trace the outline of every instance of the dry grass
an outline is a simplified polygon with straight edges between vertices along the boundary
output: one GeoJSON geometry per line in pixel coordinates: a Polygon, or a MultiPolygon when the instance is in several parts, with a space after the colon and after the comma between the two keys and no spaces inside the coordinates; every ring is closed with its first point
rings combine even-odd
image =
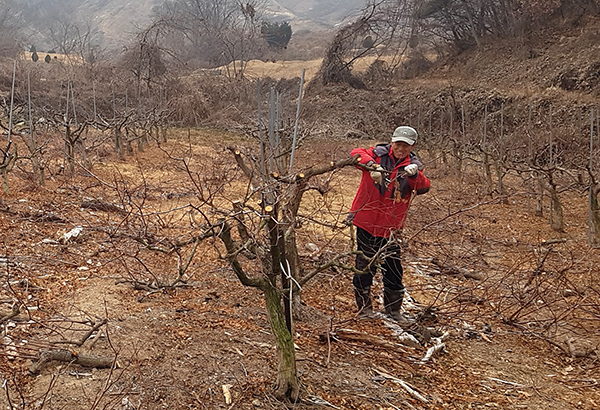
{"type": "MultiPolygon", "coordinates": [[[[305,77],[306,81],[310,81],[318,72],[323,59],[316,59],[314,60],[305,61],[295,60],[270,62],[272,61],[251,60],[249,61],[245,72],[248,77],[255,78],[263,78],[268,77],[276,79],[288,79],[300,77],[302,70],[306,69],[305,77]]],[[[358,72],[365,72],[371,64],[378,59],[382,59],[375,56],[367,56],[357,60],[353,65],[353,71],[358,72]]],[[[220,68],[224,73],[227,68],[224,66],[220,68]]],[[[229,69],[233,70],[233,64],[229,64],[229,69]]],[[[393,57],[382,57],[387,60],[393,57]]],[[[239,66],[239,61],[236,66],[239,66]]]]}

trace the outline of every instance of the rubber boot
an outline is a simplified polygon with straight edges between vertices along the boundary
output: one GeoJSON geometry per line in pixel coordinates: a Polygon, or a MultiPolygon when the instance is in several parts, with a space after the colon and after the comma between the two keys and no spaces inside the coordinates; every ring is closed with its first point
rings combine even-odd
{"type": "Polygon", "coordinates": [[[415,323],[414,319],[412,320],[401,313],[400,310],[404,294],[404,290],[393,290],[384,288],[384,303],[385,313],[398,323],[402,327],[410,326],[415,323]]]}
{"type": "Polygon", "coordinates": [[[370,318],[373,314],[371,297],[370,296],[370,287],[365,288],[361,289],[354,287],[354,291],[356,303],[359,311],[359,317],[364,318],[370,318]]]}

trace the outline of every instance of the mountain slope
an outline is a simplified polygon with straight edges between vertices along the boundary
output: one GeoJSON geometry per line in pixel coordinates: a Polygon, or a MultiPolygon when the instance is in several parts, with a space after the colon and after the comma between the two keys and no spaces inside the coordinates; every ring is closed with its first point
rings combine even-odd
{"type": "Polygon", "coordinates": [[[120,46],[140,28],[150,23],[154,7],[160,4],[162,0],[137,0],[132,2],[123,0],[88,0],[81,6],[84,12],[93,17],[93,22],[104,34],[105,46],[109,48],[120,46]]]}
{"type": "MultiPolygon", "coordinates": [[[[22,26],[28,49],[33,43],[41,50],[56,48],[56,40],[50,40],[54,36],[65,38],[63,31],[72,29],[75,24],[78,31],[85,32],[89,24],[97,30],[94,36],[93,43],[109,50],[120,50],[131,38],[137,32],[151,22],[155,11],[165,0],[138,0],[134,1],[122,0],[23,0],[25,11],[22,26]]],[[[264,0],[261,8],[265,19],[269,20],[290,22],[295,33],[301,30],[316,31],[331,30],[365,6],[366,0],[309,0],[302,2],[291,0],[264,0]]]]}
{"type": "Polygon", "coordinates": [[[366,5],[366,0],[310,0],[299,2],[292,0],[271,0],[267,7],[270,9],[278,6],[289,11],[291,15],[290,20],[299,22],[306,21],[322,24],[322,25],[332,27],[338,24],[344,20],[350,15],[354,14],[366,5]]]}
{"type": "MultiPolygon", "coordinates": [[[[106,45],[110,48],[121,45],[138,27],[142,27],[151,21],[153,9],[160,4],[163,0],[138,0],[134,1],[118,0],[87,0],[81,6],[84,15],[93,16],[93,21],[104,34],[106,45]]],[[[352,14],[364,7],[366,0],[310,0],[299,2],[292,0],[267,0],[265,10],[265,17],[274,19],[290,21],[295,30],[304,29],[331,29],[352,14]]]]}

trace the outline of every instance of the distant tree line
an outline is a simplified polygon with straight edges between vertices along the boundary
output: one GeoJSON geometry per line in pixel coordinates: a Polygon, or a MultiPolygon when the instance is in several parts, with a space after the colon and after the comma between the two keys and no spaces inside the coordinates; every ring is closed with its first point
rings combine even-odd
{"type": "MultiPolygon", "coordinates": [[[[374,47],[387,42],[393,37],[411,41],[415,44],[441,39],[450,42],[460,50],[477,45],[485,35],[508,36],[526,34],[529,30],[557,19],[570,19],[576,22],[587,14],[600,14],[600,0],[368,0],[362,20],[369,23],[361,26],[360,42],[369,34],[374,47]]],[[[151,26],[161,26],[160,35],[155,38],[157,46],[179,61],[208,66],[218,66],[238,61],[242,64],[250,58],[259,58],[266,53],[285,49],[292,36],[292,28],[289,22],[270,22],[263,15],[264,5],[261,0],[238,1],[234,0],[165,0],[155,8],[151,26]]],[[[54,50],[60,53],[76,56],[92,63],[98,59],[102,49],[103,34],[90,16],[83,13],[81,0],[0,0],[0,56],[14,55],[30,46],[27,42],[39,42],[38,51],[54,50]]]]}
{"type": "Polygon", "coordinates": [[[503,37],[526,34],[534,28],[547,24],[555,18],[576,20],[588,14],[598,14],[600,10],[600,2],[596,0],[429,0],[417,2],[414,15],[415,21],[423,35],[438,36],[451,42],[460,50],[479,44],[481,38],[487,35],[493,35],[503,37]]]}
{"type": "Polygon", "coordinates": [[[81,13],[81,1],[75,0],[0,0],[0,56],[13,56],[20,52],[37,43],[39,51],[57,51],[64,54],[73,55],[86,60],[93,59],[98,52],[102,42],[102,33],[92,21],[92,16],[81,13]]]}
{"type": "MultiPolygon", "coordinates": [[[[242,2],[235,0],[166,0],[154,9],[153,19],[149,25],[140,29],[131,44],[124,44],[128,61],[134,53],[142,60],[156,68],[168,60],[188,66],[213,67],[234,63],[233,73],[242,73],[246,61],[253,58],[261,58],[267,53],[280,51],[286,47],[292,37],[292,28],[289,22],[270,22],[263,15],[264,4],[259,0],[250,0],[242,2]],[[143,40],[143,47],[138,43],[143,40]]],[[[94,64],[102,55],[103,34],[90,15],[85,15],[80,0],[0,0],[0,56],[13,56],[34,46],[37,50],[38,58],[44,58],[38,53],[53,51],[94,64]]]]}
{"type": "Polygon", "coordinates": [[[320,76],[324,84],[344,82],[359,88],[365,87],[364,83],[352,75],[352,65],[358,59],[366,55],[385,56],[385,60],[378,60],[379,67],[374,67],[380,76],[396,75],[410,65],[416,68],[428,66],[425,55],[432,49],[442,53],[448,51],[448,45],[459,51],[480,45],[484,37],[506,38],[529,35],[533,30],[549,25],[569,21],[575,24],[582,22],[584,17],[590,15],[600,16],[600,0],[369,0],[357,19],[339,29],[324,56],[324,60],[320,70],[320,76]]]}
{"type": "Polygon", "coordinates": [[[230,75],[241,75],[248,60],[260,58],[270,50],[280,50],[286,47],[292,36],[292,29],[290,23],[273,23],[266,20],[263,14],[263,4],[256,0],[241,2],[234,0],[206,0],[201,2],[189,0],[167,0],[157,9],[152,26],[161,26],[161,32],[155,38],[156,44],[164,51],[168,50],[170,55],[178,61],[202,67],[212,67],[230,65],[226,70],[231,70],[230,75]]]}

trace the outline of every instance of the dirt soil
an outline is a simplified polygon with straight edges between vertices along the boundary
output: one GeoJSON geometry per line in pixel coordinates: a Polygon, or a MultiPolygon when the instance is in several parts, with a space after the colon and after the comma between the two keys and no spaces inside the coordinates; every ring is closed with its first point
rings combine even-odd
{"type": "MultiPolygon", "coordinates": [[[[14,301],[23,308],[18,317],[4,320],[5,337],[0,362],[13,408],[241,408],[287,408],[270,395],[276,368],[276,354],[260,293],[241,285],[224,261],[215,258],[215,245],[206,246],[189,270],[186,287],[154,293],[119,282],[130,277],[125,264],[118,263],[120,255],[100,229],[118,223],[123,217],[118,213],[80,207],[89,196],[116,202],[115,193],[98,181],[116,181],[124,176],[132,183],[140,180],[132,161],[104,160],[94,168],[95,177],[81,175],[72,180],[53,177],[44,188],[34,188],[16,175],[10,181],[12,193],[1,198],[0,220],[2,242],[3,300],[7,316],[14,301]],[[82,355],[116,358],[116,369],[99,369],[56,360],[44,365],[36,376],[28,372],[39,351],[47,349],[49,341],[80,340],[90,323],[106,319],[93,346],[55,345],[82,355]],[[77,226],[84,227],[81,235],[66,241],[60,238],[77,226]],[[233,403],[226,404],[222,386],[229,385],[233,403]]],[[[299,372],[303,387],[302,402],[288,405],[292,408],[387,409],[400,408],[517,408],[546,409],[597,408],[600,397],[595,387],[598,370],[595,353],[580,359],[569,358],[559,349],[502,322],[490,307],[466,300],[458,303],[441,304],[442,291],[483,288],[487,282],[441,274],[429,257],[441,253],[436,244],[464,238],[464,231],[439,237],[438,231],[425,229],[405,251],[406,282],[410,294],[423,306],[438,305],[437,320],[429,326],[446,333],[444,350],[425,363],[420,363],[433,341],[417,348],[400,347],[394,325],[384,318],[357,320],[351,287],[350,272],[326,271],[304,289],[304,316],[295,323],[299,372]],[[389,345],[380,345],[333,337],[345,328],[378,336],[389,345]],[[408,393],[395,379],[401,379],[419,392],[422,400],[408,393]]],[[[522,203],[513,201],[508,204],[495,203],[452,223],[463,223],[476,230],[465,250],[479,249],[492,263],[481,273],[491,279],[516,253],[526,258],[530,249],[538,247],[541,240],[556,238],[545,219],[533,217],[522,203]]],[[[156,209],[190,202],[174,193],[185,193],[184,170],[158,166],[166,162],[165,152],[154,147],[134,156],[151,190],[145,205],[156,209]]],[[[407,239],[452,208],[461,206],[454,193],[467,194],[470,184],[460,186],[441,166],[430,169],[433,191],[414,202],[406,231],[407,239]]],[[[577,210],[567,214],[568,229],[563,250],[585,255],[585,215],[577,210]]],[[[350,147],[347,143],[320,142],[306,145],[300,160],[305,165],[324,161],[331,155],[342,158],[350,147]]],[[[335,212],[344,215],[358,182],[358,171],[347,169],[335,178],[333,200],[345,205],[335,212]]],[[[348,232],[336,233],[332,248],[323,236],[307,228],[301,243],[311,242],[331,252],[349,247],[348,232]]],[[[175,276],[174,256],[155,255],[144,260],[153,275],[175,276]]],[[[199,152],[209,152],[212,134],[197,139],[199,152]]],[[[308,266],[321,256],[312,249],[302,249],[308,266]]],[[[175,140],[166,146],[167,152],[185,148],[175,140]]],[[[588,255],[590,270],[599,255],[588,255]]],[[[6,395],[0,401],[8,406],[6,395]]]]}
{"type": "MultiPolygon", "coordinates": [[[[181,153],[189,149],[185,140],[173,139],[161,149],[151,147],[124,162],[110,156],[98,159],[91,173],[79,173],[73,180],[57,173],[39,188],[22,169],[9,174],[10,193],[0,196],[0,266],[3,279],[1,299],[3,334],[0,362],[4,383],[0,406],[18,409],[285,409],[387,409],[410,408],[437,409],[594,409],[600,407],[598,350],[598,251],[588,250],[586,196],[564,193],[566,233],[552,232],[546,218],[534,216],[521,181],[507,180],[512,197],[505,203],[477,191],[483,183],[479,170],[471,165],[461,181],[452,175],[450,164],[430,160],[426,173],[434,181],[430,193],[413,201],[405,233],[405,283],[415,303],[406,305],[412,314],[434,306],[425,324],[435,334],[444,334],[445,347],[426,361],[422,361],[435,338],[415,348],[399,345],[398,327],[382,316],[369,320],[357,319],[351,287],[351,273],[335,270],[325,271],[303,289],[303,316],[295,322],[298,368],[302,386],[301,402],[284,404],[274,399],[271,388],[276,375],[277,358],[261,294],[241,285],[223,258],[224,250],[217,244],[204,244],[185,275],[186,286],[155,293],[131,285],[136,261],[143,260],[146,274],[160,280],[176,277],[177,256],[120,250],[105,232],[118,227],[125,217],[116,209],[92,209],[81,205],[92,198],[119,205],[118,192],[130,192],[132,201],[154,210],[157,221],[163,209],[188,205],[193,199],[185,168],[170,165],[166,152],[181,153]],[[70,361],[41,364],[38,375],[29,370],[51,344],[73,354],[70,361]],[[87,355],[115,360],[109,368],[95,368],[77,363],[87,355]],[[348,329],[379,337],[379,343],[344,339],[348,329]],[[61,342],[81,340],[94,323],[100,326],[82,346],[61,342]],[[81,226],[82,232],[68,239],[63,235],[81,226]],[[225,398],[224,387],[231,392],[231,403],[225,398]],[[549,320],[556,325],[539,330],[549,320]],[[417,391],[410,394],[403,382],[417,391]]],[[[566,90],[554,81],[568,66],[585,78],[582,66],[598,59],[597,30],[573,28],[588,37],[557,38],[571,52],[558,58],[562,49],[512,46],[486,53],[480,51],[439,69],[429,77],[395,87],[415,95],[458,84],[475,87],[467,78],[479,80],[477,92],[483,94],[496,87],[506,94],[534,96],[546,92],[565,102],[595,101],[598,84],[578,80],[576,89],[566,90]],[[540,76],[537,70],[563,58],[569,61],[547,68],[548,76],[540,76]],[[494,72],[492,54],[507,56],[494,72]]],[[[358,129],[369,115],[352,116],[353,112],[377,110],[366,91],[332,89],[327,92],[307,95],[307,113],[326,113],[345,100],[349,109],[331,119],[331,129],[358,129]]],[[[307,266],[351,246],[348,229],[325,231],[309,223],[300,236],[303,260],[307,266]]],[[[345,157],[353,146],[371,144],[377,141],[316,138],[305,143],[299,160],[300,168],[345,157]]],[[[334,176],[325,218],[343,218],[358,184],[359,171],[347,168],[334,176]]],[[[221,154],[223,142],[252,146],[244,137],[196,131],[191,148],[210,161],[221,154]]],[[[179,225],[185,217],[163,221],[167,227],[179,225]]],[[[384,133],[390,123],[383,120],[375,128],[384,133]]],[[[375,283],[375,294],[381,293],[381,282],[375,283]]],[[[549,36],[534,44],[550,43],[549,36]]]]}

